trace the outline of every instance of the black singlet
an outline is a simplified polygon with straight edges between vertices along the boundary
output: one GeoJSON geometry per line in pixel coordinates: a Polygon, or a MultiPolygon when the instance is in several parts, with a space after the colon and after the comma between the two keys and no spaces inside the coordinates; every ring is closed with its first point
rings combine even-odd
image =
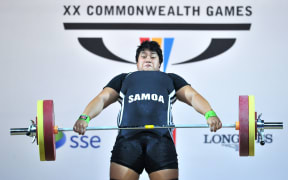
{"type": "MultiPolygon", "coordinates": [[[[119,101],[121,105],[120,111],[118,115],[118,127],[156,125],[160,126],[165,125],[172,125],[173,123],[171,111],[172,105],[176,100],[176,93],[179,89],[188,84],[184,79],[177,75],[172,73],[166,73],[158,71],[138,71],[131,73],[124,73],[117,76],[112,79],[105,87],[109,87],[112,88],[119,93],[119,101]]],[[[119,136],[123,136],[127,137],[146,130],[119,130],[119,136]]],[[[169,134],[171,135],[171,129],[153,129],[153,133],[163,136],[169,134]]]]}

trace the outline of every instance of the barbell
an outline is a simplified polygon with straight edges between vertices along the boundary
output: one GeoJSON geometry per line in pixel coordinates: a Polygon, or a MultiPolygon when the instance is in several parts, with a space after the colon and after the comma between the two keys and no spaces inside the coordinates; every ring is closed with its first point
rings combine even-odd
{"type": "MultiPolygon", "coordinates": [[[[255,96],[249,96],[245,95],[243,96],[239,96],[239,120],[234,124],[223,124],[221,128],[234,128],[239,131],[239,156],[255,156],[255,141],[259,135],[261,145],[265,145],[264,136],[264,129],[283,129],[283,122],[265,122],[261,118],[261,113],[257,118],[257,114],[255,111],[255,96]]],[[[10,135],[26,135],[32,137],[35,142],[36,140],[39,147],[40,161],[54,161],[56,158],[55,135],[60,131],[73,131],[73,128],[60,128],[55,125],[54,107],[53,100],[38,100],[37,105],[37,113],[36,122],[32,121],[31,125],[27,128],[10,128],[10,135]]],[[[87,131],[96,130],[117,130],[126,129],[124,130],[133,129],[149,129],[172,128],[209,128],[209,124],[190,124],[188,125],[162,125],[164,126],[147,125],[139,127],[123,127],[113,126],[91,127],[86,128],[87,131]]]]}

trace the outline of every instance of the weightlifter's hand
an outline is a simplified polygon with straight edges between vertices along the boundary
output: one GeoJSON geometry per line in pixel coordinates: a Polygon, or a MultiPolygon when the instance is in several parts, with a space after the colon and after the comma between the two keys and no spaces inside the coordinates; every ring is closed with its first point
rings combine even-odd
{"type": "Polygon", "coordinates": [[[207,121],[208,126],[209,124],[210,130],[211,132],[215,132],[219,129],[222,128],[222,123],[220,119],[216,116],[212,117],[209,117],[207,121]]]}
{"type": "Polygon", "coordinates": [[[79,135],[84,135],[86,131],[87,126],[88,128],[88,123],[84,120],[78,119],[75,123],[73,127],[73,130],[77,133],[79,133],[79,135]]]}

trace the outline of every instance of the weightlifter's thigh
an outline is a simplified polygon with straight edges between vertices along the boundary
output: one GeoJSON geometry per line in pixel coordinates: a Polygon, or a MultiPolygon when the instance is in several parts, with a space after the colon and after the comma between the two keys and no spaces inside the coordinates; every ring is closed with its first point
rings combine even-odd
{"type": "Polygon", "coordinates": [[[139,174],[133,170],[129,168],[119,164],[112,162],[111,161],[110,168],[110,180],[138,180],[139,178],[139,174]]]}

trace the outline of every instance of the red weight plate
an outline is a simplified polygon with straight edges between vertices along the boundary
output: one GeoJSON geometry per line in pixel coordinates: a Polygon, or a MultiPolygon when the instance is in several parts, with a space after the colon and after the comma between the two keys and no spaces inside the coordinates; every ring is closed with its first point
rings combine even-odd
{"type": "Polygon", "coordinates": [[[54,130],[53,132],[55,122],[54,117],[54,110],[53,101],[51,100],[44,100],[43,103],[43,108],[44,134],[45,155],[45,160],[48,161],[54,161],[56,158],[56,152],[55,141],[54,130]]]}
{"type": "Polygon", "coordinates": [[[239,137],[239,155],[242,156],[249,156],[249,101],[248,96],[239,96],[239,120],[240,124],[239,137]]]}

